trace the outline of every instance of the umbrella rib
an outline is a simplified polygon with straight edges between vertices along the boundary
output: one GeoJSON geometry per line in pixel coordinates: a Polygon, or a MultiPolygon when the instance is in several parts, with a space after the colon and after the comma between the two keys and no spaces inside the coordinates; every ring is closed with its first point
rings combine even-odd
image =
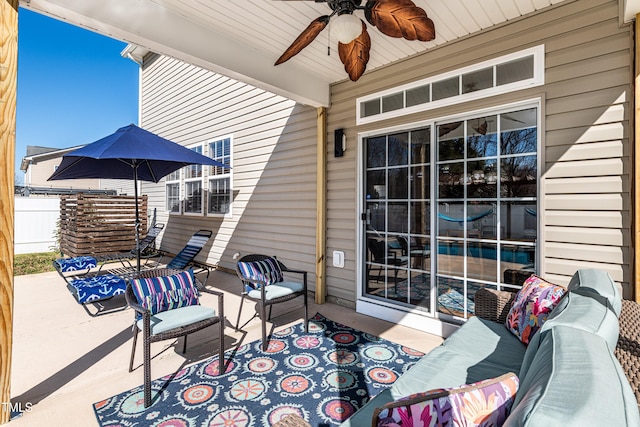
{"type": "Polygon", "coordinates": [[[153,180],[153,182],[157,183],[160,180],[158,179],[157,178],[155,172],[151,166],[149,165],[148,161],[146,161],[149,166],[149,168],[148,166],[149,172],[153,180]]]}
{"type": "Polygon", "coordinates": [[[54,175],[63,173],[76,165],[84,159],[81,157],[77,157],[75,160],[64,168],[62,169],[57,169],[54,175]]]}
{"type": "Polygon", "coordinates": [[[128,159],[118,158],[115,160],[117,160],[129,166],[136,168],[137,163],[137,159],[128,159]]]}

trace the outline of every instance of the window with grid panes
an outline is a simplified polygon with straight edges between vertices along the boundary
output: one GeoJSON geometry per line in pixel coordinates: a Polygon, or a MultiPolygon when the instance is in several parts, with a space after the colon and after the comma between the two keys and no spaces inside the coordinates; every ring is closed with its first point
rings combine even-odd
{"type": "MultiPolygon", "coordinates": [[[[232,193],[231,182],[231,168],[209,166],[208,191],[208,207],[207,212],[210,214],[218,214],[225,215],[231,212],[232,193]]],[[[208,142],[209,157],[230,167],[231,167],[231,151],[232,141],[230,137],[220,139],[208,142]]]]}

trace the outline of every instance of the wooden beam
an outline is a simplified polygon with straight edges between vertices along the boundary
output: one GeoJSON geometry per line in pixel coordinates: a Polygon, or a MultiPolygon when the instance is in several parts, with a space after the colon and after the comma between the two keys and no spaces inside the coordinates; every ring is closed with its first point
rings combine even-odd
{"type": "Polygon", "coordinates": [[[316,192],[317,196],[316,248],[316,281],[315,302],[322,305],[325,301],[326,295],[325,275],[326,269],[326,164],[327,151],[326,140],[326,109],[320,106],[317,110],[317,184],[316,192]]]}
{"type": "Polygon", "coordinates": [[[10,398],[13,319],[13,273],[14,251],[14,196],[16,113],[17,79],[18,0],[0,0],[0,423],[7,423],[10,419],[11,411],[10,398]]]}
{"type": "Polygon", "coordinates": [[[640,28],[639,24],[640,20],[640,14],[637,14],[634,25],[635,34],[634,59],[634,98],[633,96],[634,114],[632,117],[633,137],[633,141],[631,144],[631,149],[633,164],[632,169],[633,173],[632,188],[633,199],[632,224],[632,263],[631,267],[632,273],[632,278],[631,289],[633,293],[633,298],[636,302],[640,302],[640,256],[638,256],[638,251],[640,247],[640,150],[636,145],[640,140],[640,44],[640,28]]]}

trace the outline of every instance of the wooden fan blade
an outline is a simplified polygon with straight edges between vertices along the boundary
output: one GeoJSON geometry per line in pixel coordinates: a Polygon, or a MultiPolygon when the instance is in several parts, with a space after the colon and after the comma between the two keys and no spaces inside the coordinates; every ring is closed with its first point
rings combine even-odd
{"type": "Polygon", "coordinates": [[[365,15],[369,23],[375,26],[384,34],[391,37],[402,38],[409,40],[429,41],[435,38],[435,28],[433,22],[422,8],[418,7],[410,0],[374,0],[367,3],[365,7],[365,15]]]}
{"type": "Polygon", "coordinates": [[[367,30],[366,25],[362,21],[362,34],[348,44],[338,43],[338,51],[340,59],[345,66],[345,70],[352,81],[357,81],[365,71],[370,56],[371,40],[367,30]]]}
{"type": "Polygon", "coordinates": [[[329,22],[329,16],[325,15],[313,20],[306,29],[300,34],[275,63],[274,65],[278,65],[288,60],[297,54],[312,42],[322,30],[326,27],[329,22]]]}

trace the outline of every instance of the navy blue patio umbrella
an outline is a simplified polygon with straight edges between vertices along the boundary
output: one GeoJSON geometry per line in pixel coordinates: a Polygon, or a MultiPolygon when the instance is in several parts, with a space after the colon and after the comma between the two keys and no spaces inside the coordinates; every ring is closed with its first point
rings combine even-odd
{"type": "Polygon", "coordinates": [[[64,155],[61,164],[48,180],[78,179],[87,178],[120,179],[134,180],[134,192],[136,205],[135,222],[137,262],[137,269],[140,270],[138,192],[138,180],[148,181],[157,183],[165,176],[185,166],[198,164],[229,168],[229,166],[219,162],[141,128],[132,123],[99,140],[64,155]]]}

